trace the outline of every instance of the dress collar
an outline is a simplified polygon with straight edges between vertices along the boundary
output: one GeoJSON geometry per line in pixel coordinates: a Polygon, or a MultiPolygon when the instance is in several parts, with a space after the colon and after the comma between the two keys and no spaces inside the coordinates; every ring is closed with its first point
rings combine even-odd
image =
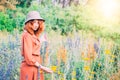
{"type": "Polygon", "coordinates": [[[32,35],[30,33],[26,30],[23,31],[27,33],[30,35],[32,36],[30,37],[32,37],[40,41],[38,37],[34,35],[32,35]]]}

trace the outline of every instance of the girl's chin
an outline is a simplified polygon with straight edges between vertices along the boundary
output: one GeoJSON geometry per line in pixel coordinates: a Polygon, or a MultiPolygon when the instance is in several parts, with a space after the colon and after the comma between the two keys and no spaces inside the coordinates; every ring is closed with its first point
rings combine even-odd
{"type": "Polygon", "coordinates": [[[37,29],[34,29],[34,31],[37,31],[37,29]]]}

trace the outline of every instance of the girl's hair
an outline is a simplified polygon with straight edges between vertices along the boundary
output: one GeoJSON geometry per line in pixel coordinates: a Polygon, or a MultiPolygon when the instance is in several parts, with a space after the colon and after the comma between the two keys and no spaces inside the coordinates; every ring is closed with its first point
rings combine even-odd
{"type": "Polygon", "coordinates": [[[35,36],[39,37],[39,35],[43,32],[44,28],[44,21],[42,21],[38,20],[39,26],[39,28],[35,31],[31,28],[33,25],[33,21],[35,20],[31,20],[29,21],[25,24],[24,29],[30,33],[31,35],[35,35],[35,36]]]}

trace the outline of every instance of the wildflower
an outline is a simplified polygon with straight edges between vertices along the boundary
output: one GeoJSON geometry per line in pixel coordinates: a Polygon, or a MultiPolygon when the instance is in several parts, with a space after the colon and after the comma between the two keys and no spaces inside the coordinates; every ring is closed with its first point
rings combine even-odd
{"type": "Polygon", "coordinates": [[[61,61],[60,51],[58,51],[57,56],[58,65],[60,65],[61,61]]]}
{"type": "Polygon", "coordinates": [[[105,50],[105,54],[109,55],[110,54],[110,50],[105,50]]]}
{"type": "Polygon", "coordinates": [[[39,69],[41,70],[38,72],[43,73],[43,70],[39,69]]]}
{"type": "Polygon", "coordinates": [[[98,63],[99,68],[101,65],[101,63],[98,63]]]}
{"type": "Polygon", "coordinates": [[[76,74],[75,70],[74,72],[73,70],[72,75],[75,76],[76,74]]]}
{"type": "Polygon", "coordinates": [[[82,58],[85,56],[84,52],[81,53],[82,58]]]}
{"type": "Polygon", "coordinates": [[[64,78],[61,78],[61,80],[64,80],[64,78]]]}
{"type": "Polygon", "coordinates": [[[95,53],[94,55],[90,55],[90,59],[93,60],[95,59],[95,53]]]}
{"type": "Polygon", "coordinates": [[[91,59],[87,57],[82,59],[85,61],[89,61],[91,59]]]}
{"type": "Polygon", "coordinates": [[[93,76],[88,76],[90,80],[91,78],[92,80],[93,76]]]}
{"type": "Polygon", "coordinates": [[[57,71],[57,66],[51,66],[51,71],[52,69],[54,73],[55,72],[57,71]]]}
{"type": "Polygon", "coordinates": [[[61,60],[65,63],[66,63],[67,59],[67,52],[65,48],[63,47],[59,49],[58,52],[57,58],[58,60],[58,64],[60,64],[61,60]]]}
{"type": "Polygon", "coordinates": [[[72,80],[76,80],[74,77],[72,80]]]}
{"type": "Polygon", "coordinates": [[[61,54],[61,58],[64,63],[66,63],[67,57],[67,52],[65,48],[63,48],[61,52],[63,52],[61,54]]]}
{"type": "Polygon", "coordinates": [[[92,74],[95,74],[95,72],[93,71],[89,72],[92,74]]]}
{"type": "Polygon", "coordinates": [[[112,59],[113,58],[117,57],[115,55],[111,55],[112,59]]]}
{"type": "Polygon", "coordinates": [[[88,66],[84,66],[84,70],[86,71],[90,70],[90,67],[88,66]]]}
{"type": "Polygon", "coordinates": [[[88,44],[88,52],[87,56],[91,59],[89,60],[94,60],[94,59],[96,56],[96,52],[93,44],[89,43],[91,44],[88,44]]]}
{"type": "Polygon", "coordinates": [[[59,70],[58,72],[59,76],[61,73],[59,70]]]}
{"type": "Polygon", "coordinates": [[[115,61],[111,59],[110,61],[111,63],[115,61]]]}

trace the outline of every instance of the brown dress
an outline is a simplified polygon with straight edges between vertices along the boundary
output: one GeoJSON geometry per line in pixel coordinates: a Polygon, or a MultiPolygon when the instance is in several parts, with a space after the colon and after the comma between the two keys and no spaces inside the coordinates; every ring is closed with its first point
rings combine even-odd
{"type": "Polygon", "coordinates": [[[42,74],[41,72],[39,76],[38,74],[38,69],[35,65],[35,62],[37,62],[41,63],[42,61],[40,54],[40,42],[39,38],[34,35],[34,36],[30,34],[26,31],[24,31],[22,35],[22,46],[21,55],[22,55],[24,59],[21,64],[20,69],[20,80],[38,80],[38,75],[40,78],[40,80],[44,80],[43,72],[42,74]]]}

